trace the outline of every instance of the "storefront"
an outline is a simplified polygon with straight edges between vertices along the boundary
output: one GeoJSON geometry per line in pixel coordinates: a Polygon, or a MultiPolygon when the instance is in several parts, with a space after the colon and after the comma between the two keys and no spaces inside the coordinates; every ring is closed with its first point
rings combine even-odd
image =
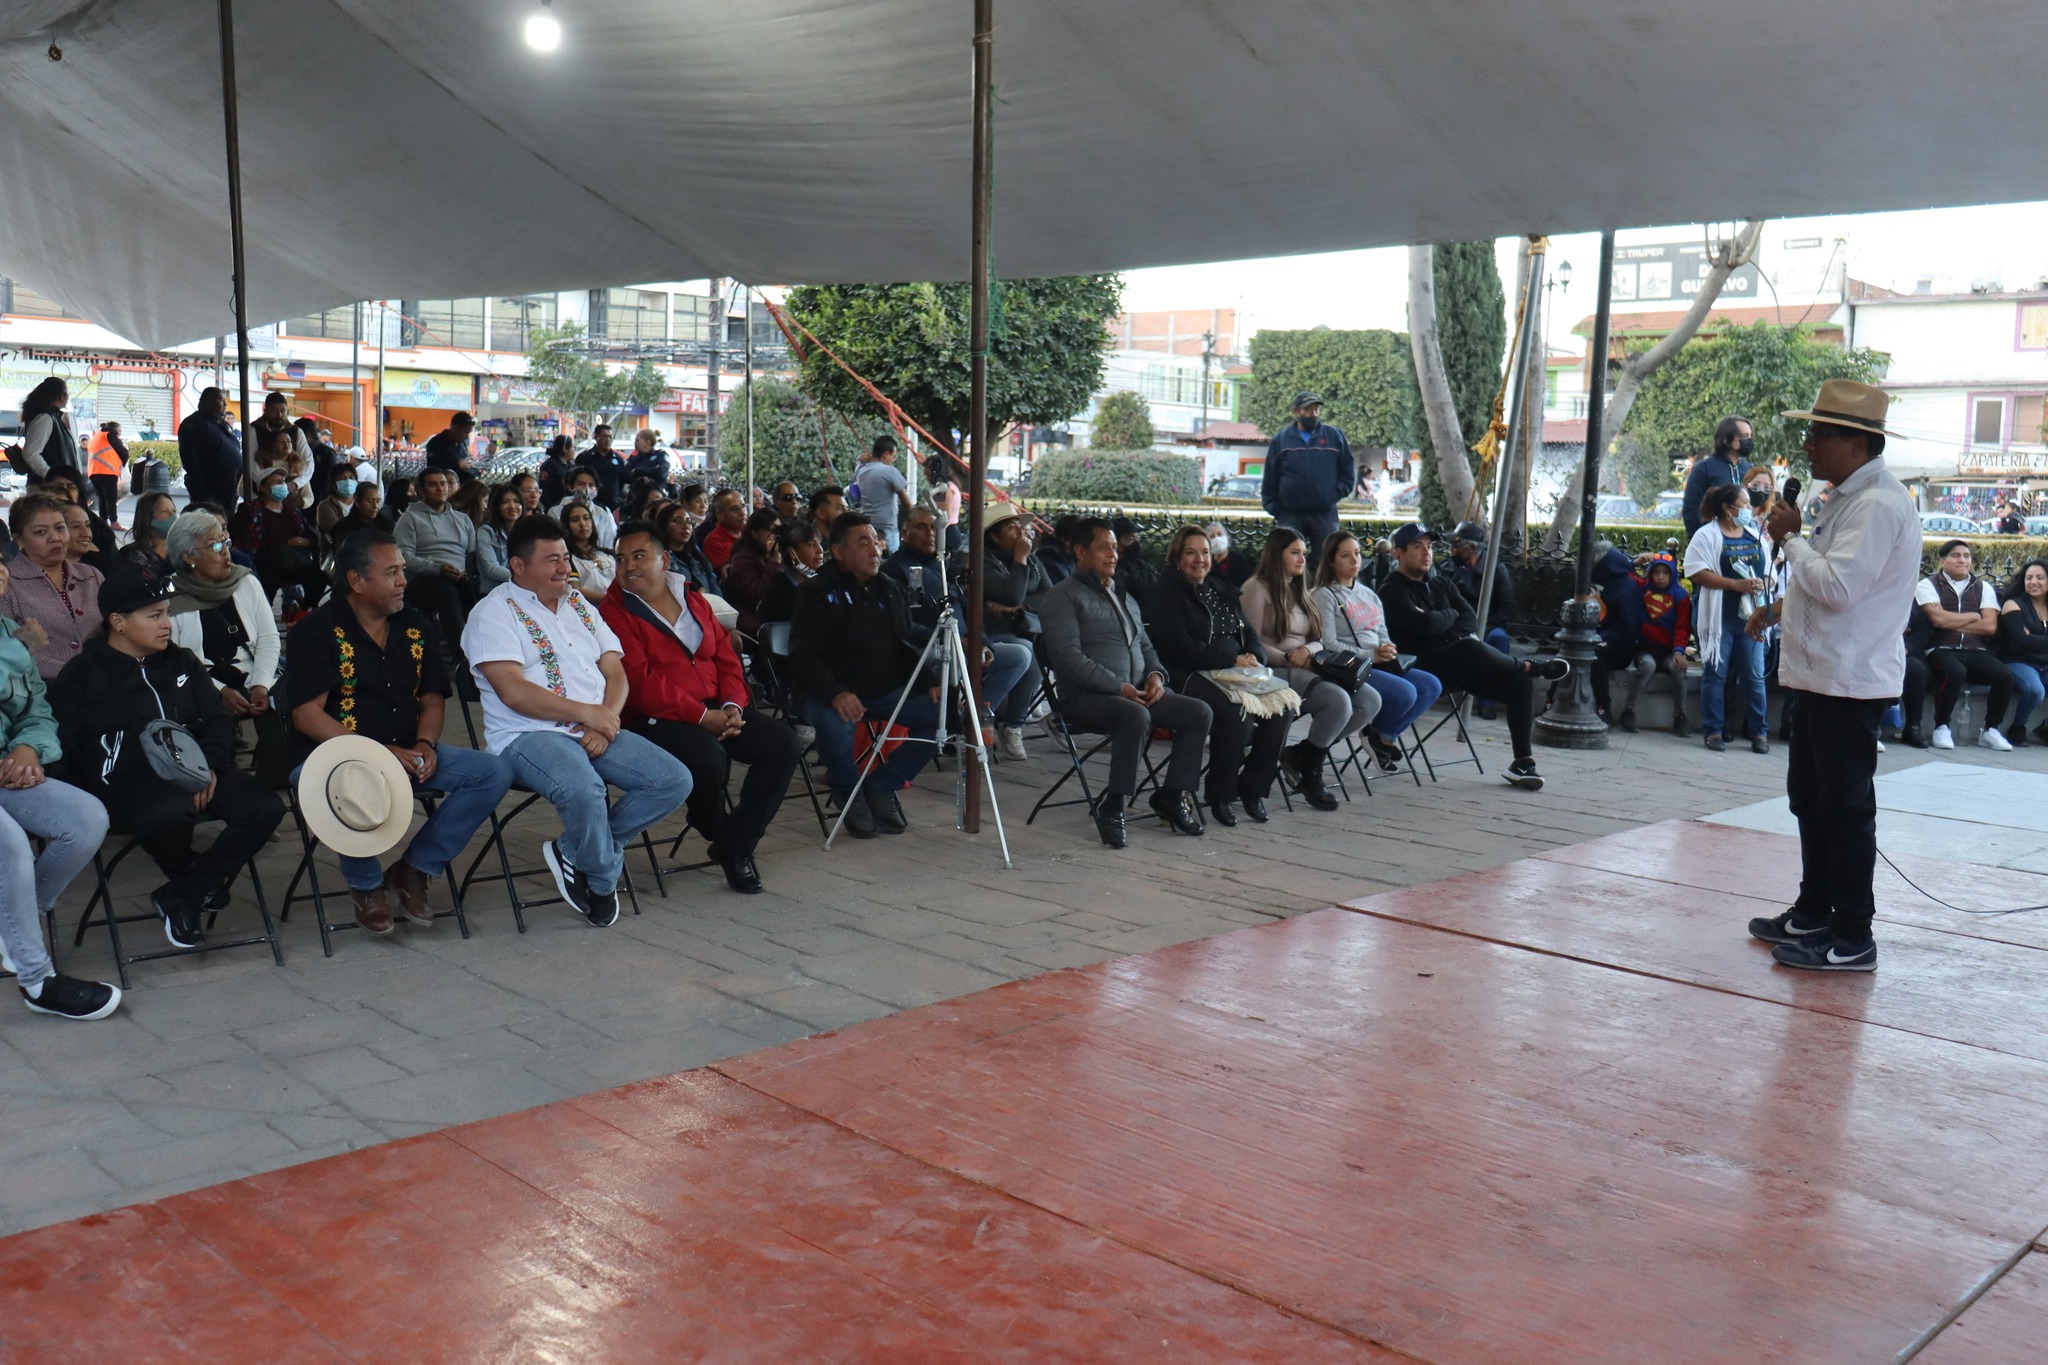
{"type": "MultiPolygon", "coordinates": [[[[669,446],[680,449],[705,449],[708,444],[708,393],[702,389],[671,389],[656,403],[647,423],[669,446]]],[[[721,390],[719,397],[721,418],[730,411],[734,390],[721,390]]]]}
{"type": "Polygon", "coordinates": [[[1897,471],[1915,495],[1921,511],[1950,514],[1981,522],[1995,519],[2000,502],[2011,501],[2027,514],[2048,513],[2048,451],[2007,450],[1961,450],[1953,472],[1922,468],[1902,468],[1897,471]]]}
{"type": "MultiPolygon", "coordinates": [[[[252,401],[260,407],[263,398],[273,391],[285,394],[291,418],[310,416],[324,429],[332,432],[334,445],[341,448],[367,443],[356,429],[357,413],[363,414],[365,427],[374,402],[374,369],[364,369],[359,381],[352,382],[348,373],[311,371],[303,364],[294,363],[281,370],[274,369],[251,375],[252,401]]],[[[231,416],[238,413],[237,395],[229,394],[228,407],[231,416]]]]}
{"type": "Polygon", "coordinates": [[[480,430],[485,439],[498,441],[500,447],[519,446],[545,446],[560,429],[560,423],[543,401],[538,387],[525,381],[497,376],[483,376],[477,382],[477,416],[480,430]]]}
{"type": "Polygon", "coordinates": [[[446,428],[452,413],[475,410],[475,376],[455,373],[387,369],[384,373],[382,430],[387,443],[417,446],[446,428]]]}

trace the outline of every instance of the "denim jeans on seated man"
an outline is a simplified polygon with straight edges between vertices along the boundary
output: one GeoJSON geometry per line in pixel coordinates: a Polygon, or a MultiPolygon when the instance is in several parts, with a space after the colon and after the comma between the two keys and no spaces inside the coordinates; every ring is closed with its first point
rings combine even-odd
{"type": "MultiPolygon", "coordinates": [[[[993,657],[983,668],[982,693],[984,701],[1005,725],[1020,725],[1033,697],[1015,695],[1027,674],[1034,672],[1035,657],[1031,646],[1021,641],[990,639],[984,642],[993,657]]],[[[1035,679],[1027,691],[1036,693],[1035,679]]]]}
{"type": "Polygon", "coordinates": [[[591,889],[601,895],[614,891],[623,872],[626,847],[644,830],[682,806],[694,787],[689,769],[672,755],[638,734],[622,729],[597,758],[591,758],[576,737],[563,730],[535,730],[516,735],[503,750],[519,786],[537,793],[558,811],[563,829],[558,844],[573,865],[587,875],[591,889]],[[621,794],[616,802],[609,801],[607,787],[616,787],[621,794]]]}
{"type": "MultiPolygon", "coordinates": [[[[441,875],[493,812],[508,790],[514,774],[505,757],[451,745],[435,747],[435,770],[431,777],[415,786],[418,793],[441,797],[434,811],[406,847],[401,860],[430,882],[441,875]]],[[[353,890],[374,890],[384,885],[385,873],[379,858],[340,855],[338,860],[346,885],[353,890]]],[[[289,779],[297,787],[300,772],[296,768],[289,779]]]]}
{"type": "MultiPolygon", "coordinates": [[[[862,700],[866,717],[874,721],[878,732],[902,697],[903,707],[896,719],[914,742],[899,743],[893,752],[878,761],[866,782],[879,792],[894,792],[909,786],[935,755],[938,707],[927,688],[916,688],[904,699],[904,689],[862,700]]],[[[849,792],[860,778],[861,766],[855,762],[858,723],[842,720],[829,699],[806,697],[800,706],[804,721],[815,730],[817,747],[825,766],[830,787],[836,793],[849,792]]]]}

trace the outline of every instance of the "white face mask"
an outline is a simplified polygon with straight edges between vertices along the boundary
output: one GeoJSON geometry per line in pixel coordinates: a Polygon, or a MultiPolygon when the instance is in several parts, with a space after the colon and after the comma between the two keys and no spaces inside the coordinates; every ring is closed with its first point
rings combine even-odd
{"type": "Polygon", "coordinates": [[[1212,560],[1225,556],[1228,552],[1230,545],[1230,537],[1226,534],[1218,534],[1210,539],[1209,543],[1212,560]]]}

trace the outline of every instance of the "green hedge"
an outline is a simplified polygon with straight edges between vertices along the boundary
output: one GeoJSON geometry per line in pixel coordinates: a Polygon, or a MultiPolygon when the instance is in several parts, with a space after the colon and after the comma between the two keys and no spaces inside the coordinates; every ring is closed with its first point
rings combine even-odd
{"type": "Polygon", "coordinates": [[[173,439],[152,441],[130,440],[126,442],[131,461],[147,457],[157,459],[167,465],[175,478],[182,470],[177,440],[173,439]]]}
{"type": "Polygon", "coordinates": [[[1200,498],[1202,491],[1202,469],[1199,461],[1191,457],[1154,451],[1114,451],[1086,448],[1048,453],[1039,457],[1033,466],[1031,492],[1034,498],[1067,501],[1097,501],[1179,506],[1200,498]]]}

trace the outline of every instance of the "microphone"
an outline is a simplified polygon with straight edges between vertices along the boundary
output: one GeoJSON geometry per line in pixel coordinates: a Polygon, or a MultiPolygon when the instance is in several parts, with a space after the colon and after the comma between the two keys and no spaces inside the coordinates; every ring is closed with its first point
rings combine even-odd
{"type": "Polygon", "coordinates": [[[1795,477],[1788,479],[1784,486],[1782,494],[1782,500],[1789,505],[1797,506],[1797,499],[1802,488],[1801,481],[1795,477]]]}

